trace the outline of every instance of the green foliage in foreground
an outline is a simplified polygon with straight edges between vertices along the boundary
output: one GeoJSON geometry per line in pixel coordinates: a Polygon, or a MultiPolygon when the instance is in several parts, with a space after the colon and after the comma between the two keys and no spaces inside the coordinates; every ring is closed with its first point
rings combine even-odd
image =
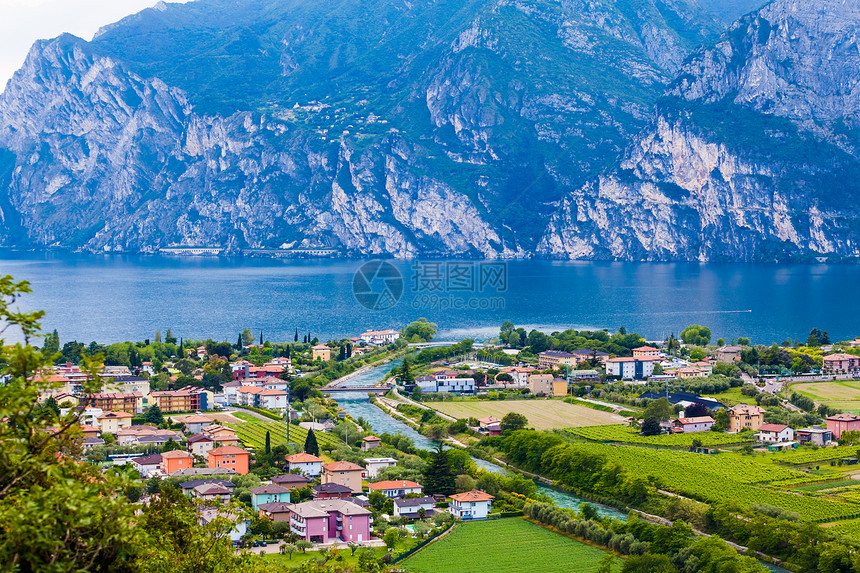
{"type": "Polygon", "coordinates": [[[562,563],[564,570],[580,573],[598,572],[598,562],[606,552],[575,541],[524,520],[515,518],[480,522],[457,524],[452,532],[401,563],[406,569],[418,573],[470,573],[476,571],[495,571],[533,573],[547,573],[559,571],[562,563]]]}

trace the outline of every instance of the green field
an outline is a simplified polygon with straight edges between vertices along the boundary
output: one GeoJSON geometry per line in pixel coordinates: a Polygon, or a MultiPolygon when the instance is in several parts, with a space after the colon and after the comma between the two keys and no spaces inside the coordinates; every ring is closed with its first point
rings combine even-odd
{"type": "Polygon", "coordinates": [[[616,424],[623,420],[622,416],[582,406],[566,403],[560,400],[535,400],[508,400],[502,401],[476,400],[426,403],[430,406],[444,413],[457,418],[481,418],[492,416],[500,418],[511,411],[525,415],[531,427],[538,429],[550,429],[607,424],[616,424]]]}
{"type": "MultiPolygon", "coordinates": [[[[234,412],[235,416],[243,421],[239,423],[227,424],[230,428],[234,429],[243,444],[259,449],[264,448],[266,431],[270,433],[271,446],[287,443],[287,423],[273,420],[264,421],[243,412],[234,412]]],[[[308,431],[296,425],[289,425],[289,441],[296,445],[299,449],[303,447],[308,431]]],[[[325,432],[315,432],[318,443],[321,447],[327,444],[332,446],[340,443],[337,437],[325,432]]]]}
{"type": "Polygon", "coordinates": [[[529,573],[552,573],[560,571],[574,571],[578,573],[591,573],[597,571],[599,561],[606,552],[578,542],[520,518],[461,523],[455,526],[454,530],[399,564],[406,569],[418,573],[484,573],[490,571],[500,573],[518,572],[529,573]]]}
{"type": "Polygon", "coordinates": [[[818,382],[801,383],[792,385],[790,391],[797,392],[813,399],[816,403],[825,404],[834,408],[847,412],[860,413],[860,381],[850,380],[848,381],[818,382]]]}
{"type": "Polygon", "coordinates": [[[676,447],[688,447],[692,445],[693,440],[699,440],[703,446],[720,446],[753,443],[755,439],[753,433],[743,434],[729,434],[714,432],[702,432],[678,434],[669,434],[657,436],[642,436],[637,429],[622,425],[608,425],[603,426],[571,428],[566,431],[571,434],[589,440],[601,442],[617,442],[646,445],[658,445],[676,447]]]}

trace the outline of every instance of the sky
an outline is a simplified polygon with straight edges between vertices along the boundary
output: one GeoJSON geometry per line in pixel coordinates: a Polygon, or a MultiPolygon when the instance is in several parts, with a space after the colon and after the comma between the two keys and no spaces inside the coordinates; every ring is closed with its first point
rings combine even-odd
{"type": "MultiPolygon", "coordinates": [[[[54,38],[66,31],[89,41],[101,26],[111,23],[155,4],[158,0],[0,0],[0,90],[5,89],[6,83],[23,63],[32,44],[38,39],[54,38]]],[[[188,0],[171,0],[175,2],[183,2],[188,0]]]]}

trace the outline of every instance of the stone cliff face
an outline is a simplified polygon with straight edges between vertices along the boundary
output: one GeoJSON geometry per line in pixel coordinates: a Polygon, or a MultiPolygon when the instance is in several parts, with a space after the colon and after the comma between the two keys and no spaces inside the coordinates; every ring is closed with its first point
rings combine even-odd
{"type": "Polygon", "coordinates": [[[856,3],[829,0],[814,4],[785,0],[777,1],[737,22],[714,47],[697,51],[685,64],[664,100],[657,105],[654,121],[627,148],[617,167],[565,197],[538,246],[538,253],[567,258],[606,258],[662,260],[801,260],[822,256],[839,260],[860,256],[857,175],[860,171],[856,130],[860,57],[856,41],[860,15],[856,3]]]}
{"type": "Polygon", "coordinates": [[[754,260],[857,255],[857,152],[858,7],[836,0],[809,7],[796,0],[777,1],[735,23],[720,39],[716,19],[686,0],[652,0],[630,4],[600,0],[442,0],[404,4],[384,0],[346,1],[329,11],[303,2],[203,0],[184,5],[161,5],[104,29],[92,43],[68,36],[38,43],[0,98],[0,246],[64,247],[92,251],[152,252],[167,246],[213,246],[228,250],[332,246],[344,253],[393,256],[546,257],[651,260],[754,260]]]}

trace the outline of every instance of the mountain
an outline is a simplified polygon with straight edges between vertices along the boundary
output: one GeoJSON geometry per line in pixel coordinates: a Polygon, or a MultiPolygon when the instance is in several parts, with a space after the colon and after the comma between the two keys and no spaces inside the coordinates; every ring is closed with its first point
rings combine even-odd
{"type": "Polygon", "coordinates": [[[860,204],[858,198],[860,135],[858,128],[860,97],[860,53],[856,39],[860,30],[860,8],[856,3],[830,0],[811,3],[794,0],[777,0],[737,21],[713,46],[701,48],[688,58],[664,97],[656,103],[654,120],[627,147],[618,165],[569,194],[562,201],[537,249],[544,256],[665,260],[807,260],[824,257],[834,260],[855,259],[860,253],[860,204]]]}
{"type": "Polygon", "coordinates": [[[532,253],[560,199],[610,167],[634,135],[647,125],[651,110],[689,53],[721,32],[716,18],[691,0],[337,0],[333,2],[203,0],[181,5],[160,4],[103,29],[91,43],[69,36],[37,43],[0,98],[0,245],[147,252],[172,245],[217,246],[228,250],[329,245],[348,253],[410,255],[522,256],[532,253]]]}

